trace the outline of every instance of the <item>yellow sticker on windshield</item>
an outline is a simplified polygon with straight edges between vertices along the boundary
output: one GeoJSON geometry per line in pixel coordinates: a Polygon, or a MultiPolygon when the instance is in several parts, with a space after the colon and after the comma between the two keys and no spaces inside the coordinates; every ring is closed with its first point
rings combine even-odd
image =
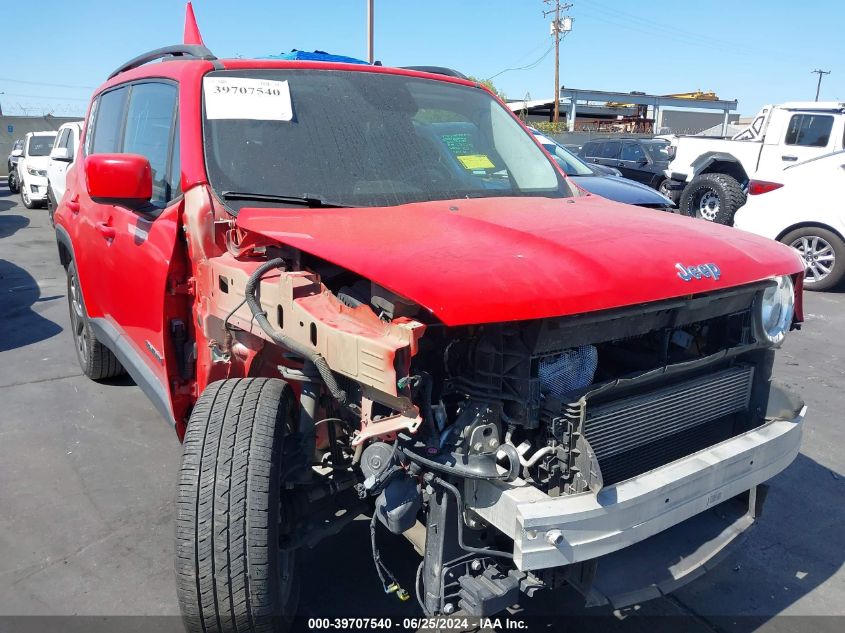
{"type": "Polygon", "coordinates": [[[477,154],[472,155],[467,155],[457,156],[457,158],[466,170],[489,169],[495,168],[496,167],[487,155],[477,154]]]}

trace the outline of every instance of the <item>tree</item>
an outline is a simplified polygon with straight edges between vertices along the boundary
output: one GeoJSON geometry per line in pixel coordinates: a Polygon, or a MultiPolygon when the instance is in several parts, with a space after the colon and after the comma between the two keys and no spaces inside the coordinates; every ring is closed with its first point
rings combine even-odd
{"type": "Polygon", "coordinates": [[[504,101],[506,98],[506,94],[498,89],[490,79],[481,79],[471,76],[466,77],[471,81],[473,81],[483,86],[488,89],[504,101]]]}

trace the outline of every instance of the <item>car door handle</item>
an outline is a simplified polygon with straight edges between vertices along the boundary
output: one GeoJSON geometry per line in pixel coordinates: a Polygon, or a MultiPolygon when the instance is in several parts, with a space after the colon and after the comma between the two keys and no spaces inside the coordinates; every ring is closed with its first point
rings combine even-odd
{"type": "Polygon", "coordinates": [[[797,161],[797,156],[791,155],[783,155],[781,160],[793,162],[791,161],[797,161]]]}
{"type": "Polygon", "coordinates": [[[97,231],[106,239],[113,240],[116,235],[116,231],[114,227],[110,226],[109,222],[97,222],[96,225],[97,231]]]}

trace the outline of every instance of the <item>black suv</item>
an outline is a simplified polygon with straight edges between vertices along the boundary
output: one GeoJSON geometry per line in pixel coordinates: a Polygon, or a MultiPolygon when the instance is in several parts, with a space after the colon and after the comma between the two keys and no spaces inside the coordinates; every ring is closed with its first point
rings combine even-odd
{"type": "Polygon", "coordinates": [[[583,145],[578,153],[586,162],[618,168],[624,177],[640,182],[658,190],[667,197],[671,197],[672,192],[668,187],[670,181],[665,177],[664,172],[670,161],[670,143],[663,139],[617,138],[610,139],[606,138],[587,142],[583,145]]]}

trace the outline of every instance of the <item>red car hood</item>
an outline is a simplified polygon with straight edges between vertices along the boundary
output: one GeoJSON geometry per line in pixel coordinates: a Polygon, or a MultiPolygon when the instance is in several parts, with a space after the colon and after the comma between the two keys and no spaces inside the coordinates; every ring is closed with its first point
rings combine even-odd
{"type": "Polygon", "coordinates": [[[593,196],[564,199],[526,198],[494,198],[418,203],[394,207],[349,209],[313,209],[243,208],[237,217],[238,226],[314,255],[352,271],[425,307],[446,325],[474,324],[568,315],[643,303],[745,284],[780,274],[795,274],[804,269],[797,255],[784,245],[734,229],[694,219],[615,203],[593,196]],[[686,266],[713,263],[720,267],[721,278],[681,279],[675,266],[680,263],[686,266]]]}

